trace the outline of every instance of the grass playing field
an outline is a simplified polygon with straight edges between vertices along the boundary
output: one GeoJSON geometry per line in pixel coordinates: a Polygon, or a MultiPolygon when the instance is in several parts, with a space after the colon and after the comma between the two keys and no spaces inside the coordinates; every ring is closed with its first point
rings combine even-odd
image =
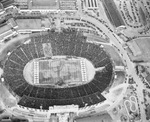
{"type": "Polygon", "coordinates": [[[55,58],[57,59],[47,60],[39,61],[39,84],[46,84],[53,85],[57,85],[61,86],[67,84],[67,83],[76,84],[76,82],[78,82],[82,81],[82,77],[81,70],[80,60],[71,60],[63,59],[59,59],[55,58]]]}

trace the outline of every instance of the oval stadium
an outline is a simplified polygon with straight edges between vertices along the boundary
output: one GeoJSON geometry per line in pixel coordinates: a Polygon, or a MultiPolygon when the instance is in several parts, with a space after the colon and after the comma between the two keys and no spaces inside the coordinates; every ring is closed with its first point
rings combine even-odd
{"type": "Polygon", "coordinates": [[[40,109],[41,108],[48,110],[49,106],[60,105],[66,105],[77,104],[81,108],[86,106],[90,106],[104,101],[105,97],[101,94],[110,83],[113,75],[113,69],[112,64],[110,58],[106,53],[101,47],[101,45],[97,45],[93,43],[86,42],[85,37],[78,35],[76,31],[72,30],[65,30],[65,32],[58,33],[56,32],[49,32],[48,34],[32,37],[27,43],[20,45],[15,49],[11,53],[8,57],[4,65],[4,80],[9,87],[14,93],[20,97],[19,105],[27,107],[40,109]],[[31,63],[29,68],[25,68],[28,63],[31,63]],[[89,63],[85,61],[89,59],[89,63]],[[91,63],[93,67],[89,65],[91,63]],[[26,78],[28,81],[27,83],[26,78]]]}
{"type": "Polygon", "coordinates": [[[150,3],[148,0],[143,1],[127,0],[41,0],[0,0],[0,121],[3,122],[150,122],[150,68],[149,57],[150,53],[149,32],[150,27],[149,20],[150,8],[148,7],[150,3]]]}

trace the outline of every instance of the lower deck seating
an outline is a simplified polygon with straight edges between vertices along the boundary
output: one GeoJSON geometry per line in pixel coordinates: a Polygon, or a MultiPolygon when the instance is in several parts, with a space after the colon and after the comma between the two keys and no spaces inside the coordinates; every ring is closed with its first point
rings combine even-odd
{"type": "Polygon", "coordinates": [[[29,45],[27,44],[25,44],[21,46],[22,48],[22,49],[27,57],[29,61],[35,58],[33,57],[29,48],[29,45]]]}
{"type": "Polygon", "coordinates": [[[5,67],[10,67],[16,69],[23,70],[24,67],[20,65],[19,64],[12,61],[8,59],[5,63],[5,67]]]}
{"type": "Polygon", "coordinates": [[[75,105],[79,105],[79,109],[80,108],[87,106],[90,106],[101,102],[105,100],[105,98],[98,92],[91,95],[89,95],[82,97],[75,98],[69,99],[46,99],[31,97],[24,95],[20,100],[18,103],[19,105],[32,108],[38,109],[42,108],[43,109],[48,110],[50,106],[59,105],[57,106],[64,105],[69,105],[73,104],[75,105]]]}
{"type": "Polygon", "coordinates": [[[9,59],[14,62],[17,63],[22,66],[25,66],[26,64],[23,60],[18,57],[20,56],[17,56],[14,52],[10,54],[9,59]]]}
{"type": "Polygon", "coordinates": [[[39,58],[38,54],[35,48],[36,48],[34,44],[28,44],[29,49],[33,58],[33,59],[38,58],[39,58]]]}
{"type": "Polygon", "coordinates": [[[28,87],[28,83],[24,82],[22,84],[17,87],[14,91],[18,96],[22,97],[24,94],[24,90],[28,87]]]}
{"type": "Polygon", "coordinates": [[[46,56],[44,55],[44,51],[43,48],[42,43],[35,43],[35,46],[37,50],[37,54],[39,58],[46,56]]]}
{"type": "Polygon", "coordinates": [[[15,54],[21,59],[22,59],[22,62],[23,60],[25,64],[29,62],[29,60],[26,55],[22,48],[23,47],[19,47],[15,50],[15,54]]]}

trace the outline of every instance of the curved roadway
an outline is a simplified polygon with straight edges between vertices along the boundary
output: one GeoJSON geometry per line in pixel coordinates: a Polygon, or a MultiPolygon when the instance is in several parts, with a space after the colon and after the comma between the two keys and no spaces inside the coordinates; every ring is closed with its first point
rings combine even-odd
{"type": "MultiPolygon", "coordinates": [[[[126,68],[127,74],[132,76],[136,83],[137,85],[138,83],[137,90],[137,95],[139,99],[140,113],[145,113],[144,108],[143,110],[143,105],[140,103],[144,101],[143,94],[143,87],[140,87],[144,85],[143,84],[139,77],[137,75],[135,69],[135,64],[131,62],[131,61],[126,50],[124,49],[122,45],[123,43],[123,41],[119,38],[118,38],[116,34],[112,32],[101,23],[99,22],[95,19],[89,16],[84,16],[81,18],[84,18],[94,24],[96,24],[94,25],[100,28],[104,28],[101,30],[105,31],[103,32],[106,33],[110,39],[110,44],[113,46],[114,45],[118,48],[120,52],[119,52],[122,56],[122,57],[124,60],[126,64],[127,70],[126,68]]],[[[147,121],[146,118],[145,114],[141,114],[141,120],[145,122],[147,121]]]]}

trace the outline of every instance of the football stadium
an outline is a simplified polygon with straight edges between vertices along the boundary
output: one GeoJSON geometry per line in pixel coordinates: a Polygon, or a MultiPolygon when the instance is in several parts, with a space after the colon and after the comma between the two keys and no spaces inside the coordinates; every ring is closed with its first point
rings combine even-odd
{"type": "Polygon", "coordinates": [[[0,121],[3,122],[150,122],[150,82],[149,78],[150,74],[150,64],[149,59],[150,55],[149,44],[150,15],[149,0],[137,0],[64,0],[0,0],[0,121]]]}
{"type": "Polygon", "coordinates": [[[73,32],[64,32],[60,33],[50,32],[48,34],[32,37],[29,43],[21,45],[14,49],[8,57],[4,65],[4,74],[3,76],[4,80],[9,87],[20,99],[18,105],[33,108],[40,109],[41,106],[44,110],[48,110],[50,106],[59,105],[72,105],[70,104],[79,105],[82,109],[82,107],[94,105],[104,101],[105,97],[101,94],[109,84],[113,76],[113,69],[111,61],[107,54],[100,46],[93,43],[88,43],[83,36],[77,34],[74,30],[73,32]],[[90,74],[94,74],[90,81],[88,81],[86,69],[91,70],[92,68],[88,69],[89,66],[85,64],[86,62],[81,63],[82,60],[88,60],[93,66],[93,72],[91,71],[88,72],[90,74]],[[33,63],[29,65],[30,69],[24,67],[29,63],[33,63]],[[26,81],[27,78],[30,81],[26,81]],[[78,58],[77,61],[74,59],[78,58]],[[104,67],[101,69],[97,68],[104,67]]]}

